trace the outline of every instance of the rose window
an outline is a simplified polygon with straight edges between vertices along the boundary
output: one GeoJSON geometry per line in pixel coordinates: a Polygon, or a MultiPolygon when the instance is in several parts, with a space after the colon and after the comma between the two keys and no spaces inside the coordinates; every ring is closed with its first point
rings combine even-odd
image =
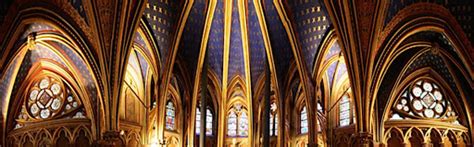
{"type": "MultiPolygon", "coordinates": [[[[450,102],[444,95],[441,89],[438,85],[433,82],[426,80],[418,80],[418,81],[409,86],[402,94],[394,106],[395,113],[392,114],[391,119],[417,118],[437,119],[441,119],[456,118],[456,114],[450,102]]],[[[451,119],[456,120],[457,119],[451,119]]]]}
{"type": "MultiPolygon", "coordinates": [[[[75,99],[72,93],[68,87],[60,80],[50,77],[45,77],[35,82],[28,91],[27,99],[25,99],[25,104],[18,119],[28,120],[29,119],[46,119],[65,114],[74,111],[82,105],[75,99]]],[[[80,112],[81,114],[84,112],[80,112]]]]}

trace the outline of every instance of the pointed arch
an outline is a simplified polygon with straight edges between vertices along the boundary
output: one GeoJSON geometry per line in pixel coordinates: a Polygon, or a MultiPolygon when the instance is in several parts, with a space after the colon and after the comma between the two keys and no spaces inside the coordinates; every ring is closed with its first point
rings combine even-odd
{"type": "MultiPolygon", "coordinates": [[[[388,120],[389,118],[389,114],[394,105],[396,104],[395,101],[399,99],[404,94],[404,90],[406,90],[408,86],[412,85],[419,82],[423,79],[428,79],[431,81],[435,82],[437,85],[434,86],[438,87],[438,85],[440,90],[441,88],[441,94],[443,94],[443,97],[447,98],[452,104],[453,109],[457,109],[460,119],[467,119],[468,117],[465,112],[458,110],[463,110],[465,109],[461,109],[464,107],[458,99],[455,99],[456,95],[455,95],[453,90],[451,89],[449,85],[434,69],[427,67],[426,68],[422,68],[413,72],[413,73],[408,76],[397,85],[395,90],[391,93],[390,100],[385,108],[383,116],[383,120],[388,120]]],[[[463,124],[467,126],[467,120],[463,120],[465,121],[459,121],[463,124]]]]}
{"type": "MultiPolygon", "coordinates": [[[[51,74],[56,74],[61,80],[65,80],[69,87],[74,88],[70,90],[77,95],[85,109],[79,111],[85,114],[90,121],[88,127],[93,131],[92,138],[98,135],[95,128],[99,127],[95,120],[100,118],[96,117],[104,109],[99,109],[96,101],[101,101],[100,90],[102,86],[98,79],[95,60],[94,51],[90,49],[92,45],[88,42],[89,36],[85,36],[83,30],[79,29],[81,27],[72,27],[75,25],[66,22],[58,17],[47,17],[50,16],[58,16],[54,11],[46,12],[37,5],[21,12],[22,13],[31,12],[26,17],[22,16],[12,22],[18,26],[11,26],[17,31],[8,31],[11,33],[1,37],[10,36],[3,39],[2,50],[4,54],[0,60],[1,64],[0,68],[1,80],[6,81],[4,85],[0,86],[2,114],[5,119],[5,124],[3,129],[7,138],[9,133],[15,134],[15,132],[11,132],[16,121],[10,118],[16,118],[15,114],[19,111],[15,104],[21,102],[13,99],[19,97],[19,89],[25,89],[24,83],[28,82],[27,78],[33,77],[32,73],[42,70],[47,71],[51,74]],[[30,41],[28,42],[28,36],[30,41]]],[[[104,117],[100,114],[99,117],[104,117]]]]}
{"type": "MultiPolygon", "coordinates": [[[[457,87],[461,90],[461,95],[464,97],[471,94],[462,91],[472,89],[473,82],[468,82],[473,80],[473,68],[471,64],[473,59],[473,48],[471,43],[455,18],[446,8],[440,5],[429,3],[417,3],[406,7],[399,11],[390,21],[384,29],[378,42],[374,65],[379,65],[374,69],[376,77],[372,85],[374,90],[374,97],[382,98],[386,96],[380,92],[389,91],[390,88],[383,88],[386,84],[386,77],[391,75],[393,67],[390,67],[395,63],[406,64],[405,60],[402,63],[400,58],[408,58],[405,56],[417,56],[411,49],[424,47],[428,48],[435,47],[434,43],[428,39],[420,40],[410,40],[411,36],[414,36],[423,32],[435,32],[441,34],[445,39],[447,43],[453,49],[440,48],[439,50],[449,64],[454,66],[450,72],[458,72],[456,78],[457,87]],[[466,85],[461,88],[461,84],[466,85]]],[[[376,104],[372,103],[370,108],[374,108],[376,104]]],[[[466,103],[473,103],[466,99],[466,103]]]]}
{"type": "MultiPolygon", "coordinates": [[[[388,127],[410,128],[411,131],[414,128],[421,132],[421,139],[411,138],[406,136],[406,140],[413,144],[415,142],[419,144],[425,142],[429,139],[432,143],[439,144],[443,144],[443,140],[447,130],[461,134],[469,132],[467,121],[469,123],[469,115],[464,112],[465,108],[456,96],[446,80],[444,80],[438,72],[428,66],[417,70],[413,72],[395,85],[395,89],[392,93],[388,104],[385,108],[382,120],[386,122],[381,126],[388,127]],[[435,114],[427,113],[428,109],[429,110],[435,114]],[[440,133],[439,129],[446,131],[440,133]],[[421,98],[417,98],[419,94],[421,98]],[[410,97],[410,99],[406,99],[406,97],[410,97]],[[427,131],[424,133],[422,129],[427,131]],[[403,105],[405,104],[409,106],[409,107],[403,105]]],[[[458,142],[467,142],[471,140],[467,139],[462,138],[458,139],[454,139],[458,142]]],[[[411,134],[409,130],[406,134],[411,134]]],[[[386,132],[387,135],[387,130],[383,130],[386,132]]]]}
{"type": "Polygon", "coordinates": [[[227,125],[225,130],[228,138],[237,137],[248,137],[249,133],[249,124],[252,123],[248,121],[252,118],[250,118],[252,112],[249,112],[246,92],[244,81],[239,75],[235,75],[229,84],[228,97],[226,109],[226,114],[228,114],[225,121],[227,125]]]}

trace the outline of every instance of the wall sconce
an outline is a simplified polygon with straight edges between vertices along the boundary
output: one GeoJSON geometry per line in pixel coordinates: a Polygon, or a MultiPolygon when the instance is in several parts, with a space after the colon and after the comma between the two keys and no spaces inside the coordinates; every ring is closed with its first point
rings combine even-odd
{"type": "Polygon", "coordinates": [[[36,33],[34,32],[29,34],[28,33],[27,40],[27,45],[28,49],[33,50],[37,49],[36,48],[36,33]]]}

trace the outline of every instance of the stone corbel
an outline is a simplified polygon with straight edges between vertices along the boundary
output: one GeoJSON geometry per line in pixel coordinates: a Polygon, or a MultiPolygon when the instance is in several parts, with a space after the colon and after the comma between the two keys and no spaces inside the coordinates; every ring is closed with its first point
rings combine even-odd
{"type": "Polygon", "coordinates": [[[103,133],[103,139],[97,142],[98,146],[103,147],[119,147],[123,146],[123,143],[120,137],[122,135],[120,131],[107,131],[103,133]]]}

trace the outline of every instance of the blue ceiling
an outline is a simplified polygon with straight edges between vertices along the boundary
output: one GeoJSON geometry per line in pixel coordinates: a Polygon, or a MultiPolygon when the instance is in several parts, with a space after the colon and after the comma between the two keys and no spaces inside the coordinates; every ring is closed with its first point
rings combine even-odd
{"type": "Polygon", "coordinates": [[[229,82],[234,76],[240,75],[242,79],[245,79],[245,69],[244,60],[243,49],[242,38],[240,22],[239,17],[238,5],[237,0],[233,0],[232,16],[231,23],[231,29],[229,57],[229,69],[228,78],[229,82]]]}
{"type": "MultiPolygon", "coordinates": [[[[1,82],[2,81],[0,84],[0,104],[5,104],[6,97],[7,91],[8,86],[11,84],[10,81],[13,76],[15,70],[14,70],[16,66],[20,63],[20,58],[14,58],[14,59],[8,68],[5,75],[1,77],[0,78],[1,82]]],[[[0,111],[3,111],[1,108],[0,111]]]]}
{"type": "MultiPolygon", "coordinates": [[[[448,9],[451,13],[455,17],[470,40],[472,42],[474,42],[474,28],[472,24],[474,24],[474,1],[472,0],[448,0],[450,1],[442,0],[433,0],[435,1],[430,1],[430,3],[435,3],[443,6],[448,9]]],[[[386,24],[391,21],[391,20],[397,13],[397,12],[406,7],[412,4],[420,2],[426,2],[426,0],[392,0],[389,7],[389,11],[387,12],[387,16],[385,20],[385,24],[386,24]]]]}
{"type": "Polygon", "coordinates": [[[216,9],[214,11],[214,18],[213,18],[210,32],[209,36],[208,47],[208,60],[210,68],[215,72],[218,78],[220,84],[221,80],[222,82],[223,60],[223,56],[224,32],[223,34],[224,28],[224,4],[223,0],[219,0],[217,3],[216,9]]]}
{"type": "MultiPolygon", "coordinates": [[[[336,42],[332,44],[332,45],[329,49],[325,56],[323,64],[327,64],[328,60],[329,60],[334,57],[339,56],[341,49],[338,43],[336,42]]],[[[334,75],[336,71],[336,67],[338,67],[338,65],[339,61],[337,60],[331,63],[326,71],[326,75],[328,76],[329,84],[330,88],[332,88],[332,84],[334,80],[334,75]]]]}
{"type": "MultiPolygon", "coordinates": [[[[17,86],[15,88],[19,86],[20,85],[15,83],[16,83],[20,82],[18,78],[24,79],[29,70],[32,65],[32,62],[29,62],[31,58],[35,59],[37,55],[32,55],[31,51],[28,51],[25,56],[25,58],[21,62],[19,57],[15,58],[15,60],[10,65],[7,70],[7,74],[0,80],[5,81],[9,81],[13,78],[15,78],[14,82],[15,86],[17,86]],[[13,73],[15,72],[15,68],[17,64],[20,64],[20,70],[16,76],[17,77],[14,77],[13,73]]],[[[23,44],[26,42],[26,37],[32,32],[36,32],[39,34],[47,32],[49,33],[52,32],[57,32],[57,30],[53,27],[49,25],[42,23],[32,23],[25,28],[24,33],[23,33],[21,38],[15,43],[14,48],[18,48],[23,44]]],[[[0,91],[2,100],[5,100],[6,95],[6,91],[8,87],[11,83],[7,82],[3,82],[0,86],[0,91]]],[[[51,56],[49,53],[51,52],[47,49],[44,54],[45,55],[41,54],[39,55],[45,56],[56,57],[54,61],[58,61],[58,60],[57,56],[51,56]]],[[[64,65],[63,61],[61,63],[64,65]]]]}
{"type": "Polygon", "coordinates": [[[204,0],[196,0],[192,7],[182,35],[182,39],[180,43],[177,56],[183,59],[185,63],[183,63],[190,75],[189,79],[194,82],[195,75],[194,77],[197,67],[197,62],[200,51],[201,42],[205,19],[207,6],[208,1],[204,0]]]}
{"type": "MultiPolygon", "coordinates": [[[[149,67],[148,63],[145,59],[145,58],[141,53],[137,52],[136,53],[137,57],[139,61],[141,68],[140,66],[142,73],[142,77],[144,78],[144,82],[146,80],[148,68],[149,67]]],[[[144,84],[146,84],[145,82],[144,84]]]]}
{"type": "Polygon", "coordinates": [[[332,84],[334,80],[334,75],[336,71],[336,66],[337,68],[338,61],[336,61],[332,63],[331,64],[326,71],[326,74],[328,77],[329,86],[332,88],[332,84]]]}
{"type": "Polygon", "coordinates": [[[303,56],[306,63],[306,67],[308,71],[311,71],[315,61],[315,57],[318,52],[319,47],[321,42],[324,38],[326,33],[329,29],[331,22],[328,15],[324,5],[322,1],[318,0],[308,0],[306,1],[295,1],[289,2],[290,7],[292,10],[292,17],[290,17],[294,19],[293,24],[296,29],[296,33],[299,43],[301,46],[303,56]]]}
{"type": "Polygon", "coordinates": [[[324,58],[324,60],[328,60],[335,55],[339,54],[341,51],[341,49],[338,42],[334,42],[336,43],[333,43],[329,50],[326,54],[324,58]]]}
{"type": "Polygon", "coordinates": [[[344,80],[346,80],[346,78],[342,78],[346,73],[347,75],[347,67],[345,63],[344,57],[341,53],[341,49],[338,43],[339,42],[334,42],[324,55],[324,59],[322,63],[325,67],[328,63],[328,67],[325,72],[328,81],[329,90],[333,90],[334,86],[333,83],[337,84],[338,83],[344,80]]]}
{"type": "Polygon", "coordinates": [[[264,7],[264,12],[270,40],[275,64],[275,68],[278,79],[279,87],[284,87],[284,79],[286,79],[286,75],[288,72],[290,62],[294,59],[292,50],[290,45],[288,36],[276,9],[274,5],[271,0],[266,0],[263,5],[264,7]]]}
{"type": "Polygon", "coordinates": [[[160,55],[162,62],[166,61],[168,57],[168,53],[170,45],[173,40],[173,36],[174,32],[173,31],[176,27],[176,22],[178,19],[180,10],[180,2],[175,0],[149,0],[145,7],[144,16],[146,20],[148,27],[153,33],[155,40],[158,45],[160,55]]]}
{"type": "Polygon", "coordinates": [[[142,37],[138,31],[136,31],[135,34],[134,43],[136,43],[141,47],[145,49],[147,47],[146,45],[144,37],[143,39],[142,37]]]}
{"type": "MultiPolygon", "coordinates": [[[[72,66],[76,68],[77,69],[68,69],[71,70],[77,70],[77,72],[81,74],[83,80],[84,79],[85,80],[83,84],[90,94],[92,99],[95,100],[97,96],[98,97],[94,81],[92,77],[92,73],[88,72],[91,70],[88,70],[87,65],[81,57],[72,49],[68,47],[61,43],[55,42],[47,42],[57,48],[61,54],[66,55],[66,59],[67,58],[72,61],[72,66]]],[[[52,58],[53,54],[52,54],[47,58],[52,58]]],[[[57,55],[54,54],[56,57],[57,55]]]]}
{"type": "Polygon", "coordinates": [[[264,42],[261,29],[254,3],[250,0],[249,0],[247,8],[248,8],[247,25],[248,33],[249,47],[250,61],[250,65],[252,84],[252,89],[254,89],[258,80],[260,76],[264,71],[265,67],[265,63],[267,60],[264,42]]]}

